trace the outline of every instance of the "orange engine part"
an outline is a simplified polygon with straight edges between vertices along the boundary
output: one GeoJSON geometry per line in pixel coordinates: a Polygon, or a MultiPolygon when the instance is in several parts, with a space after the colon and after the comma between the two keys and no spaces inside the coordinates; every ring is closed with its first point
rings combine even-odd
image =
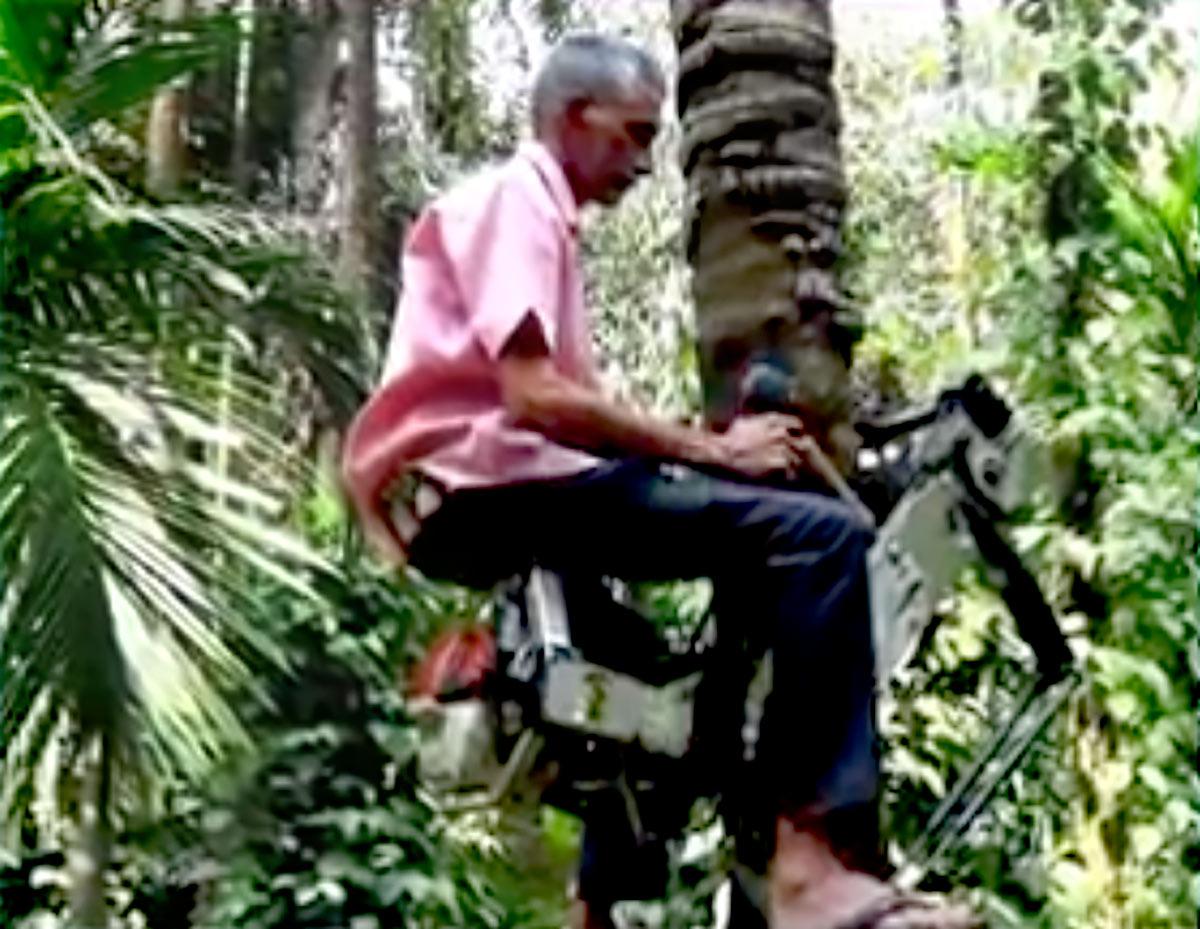
{"type": "Polygon", "coordinates": [[[413,696],[444,700],[481,696],[489,678],[497,669],[495,634],[489,625],[475,625],[447,630],[436,638],[425,655],[413,670],[410,679],[410,691],[413,696]]]}

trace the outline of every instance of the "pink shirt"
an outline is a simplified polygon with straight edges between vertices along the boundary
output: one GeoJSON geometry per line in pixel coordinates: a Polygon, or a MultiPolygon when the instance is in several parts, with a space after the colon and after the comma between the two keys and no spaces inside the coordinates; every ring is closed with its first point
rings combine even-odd
{"type": "Polygon", "coordinates": [[[558,163],[544,146],[530,141],[506,163],[475,176],[434,200],[411,227],[402,260],[403,292],[396,310],[381,386],[357,416],[348,433],[343,464],[348,488],[361,515],[382,514],[383,495],[402,472],[415,466],[453,490],[572,475],[599,463],[594,456],[554,443],[539,433],[514,426],[502,401],[498,376],[500,351],[528,312],[537,317],[557,368],[568,377],[590,384],[598,383],[589,338],[577,244],[578,216],[575,200],[558,163]]]}

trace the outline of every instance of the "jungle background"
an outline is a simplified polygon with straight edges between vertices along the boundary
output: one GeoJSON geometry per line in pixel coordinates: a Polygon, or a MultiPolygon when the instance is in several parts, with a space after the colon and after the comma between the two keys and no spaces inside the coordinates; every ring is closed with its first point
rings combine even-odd
{"type": "MultiPolygon", "coordinates": [[[[555,810],[446,815],[411,777],[419,733],[405,705],[403,673],[438,629],[481,614],[483,595],[380,568],[362,548],[344,506],[334,468],[339,433],[374,382],[398,286],[396,256],[406,223],[446,183],[509,151],[525,131],[526,82],[550,43],[574,27],[621,31],[650,43],[672,74],[677,56],[667,0],[424,0],[0,0],[0,926],[237,929],[562,926],[580,828],[555,810]]],[[[851,374],[865,404],[898,409],[983,371],[1047,443],[1072,450],[1081,462],[1069,506],[1031,511],[1012,534],[1055,608],[1085,671],[1083,685],[938,873],[937,886],[960,886],[997,926],[1066,929],[1187,929],[1200,907],[1200,776],[1197,772],[1198,319],[1200,308],[1200,13],[1193,0],[833,0],[843,168],[849,193],[839,274],[863,324],[851,374]]],[[[586,217],[585,254],[598,346],[613,391],[665,415],[696,416],[702,403],[677,120],[660,137],[656,172],[615,211],[586,217]]],[[[900,845],[915,834],[980,739],[1024,654],[1001,604],[981,577],[968,576],[886,711],[886,832],[900,845]]],[[[666,925],[705,925],[689,882],[674,882],[666,925]]],[[[664,588],[651,601],[664,620],[696,608],[694,588],[664,588]]]]}

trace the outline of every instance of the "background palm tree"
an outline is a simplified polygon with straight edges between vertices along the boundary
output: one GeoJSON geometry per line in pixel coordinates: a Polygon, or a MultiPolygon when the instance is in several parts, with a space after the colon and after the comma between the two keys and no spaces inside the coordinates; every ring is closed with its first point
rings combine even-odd
{"type": "Polygon", "coordinates": [[[38,812],[53,808],[73,822],[71,903],[75,925],[105,926],[104,873],[111,860],[114,822],[137,800],[147,800],[159,776],[195,779],[245,737],[231,695],[256,696],[249,671],[278,655],[263,630],[249,581],[267,576],[306,597],[323,565],[278,525],[298,461],[279,437],[287,434],[286,412],[265,413],[281,370],[302,371],[329,404],[348,410],[356,394],[357,329],[323,265],[290,242],[264,218],[226,208],[154,204],[136,192],[140,161],[130,168],[126,154],[156,89],[206,59],[222,33],[180,29],[158,38],[116,4],[6,0],[0,6],[0,655],[0,813],[10,838],[31,840],[49,821],[38,812]]]}

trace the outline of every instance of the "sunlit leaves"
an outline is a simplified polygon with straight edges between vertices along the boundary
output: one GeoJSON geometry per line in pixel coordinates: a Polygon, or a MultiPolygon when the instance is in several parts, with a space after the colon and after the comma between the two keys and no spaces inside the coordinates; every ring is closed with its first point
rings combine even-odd
{"type": "Polygon", "coordinates": [[[120,788],[131,773],[201,779],[226,752],[249,741],[230,696],[262,697],[253,672],[282,664],[285,656],[271,639],[254,583],[269,578],[293,595],[312,600],[329,566],[282,526],[289,493],[303,476],[303,466],[281,437],[280,412],[268,408],[276,387],[260,364],[265,354],[297,364],[332,410],[346,412],[359,396],[358,330],[323,264],[267,219],[218,206],[152,205],[106,169],[97,130],[203,59],[216,36],[182,29],[162,38],[140,30],[130,13],[105,4],[11,2],[0,5],[0,131],[6,145],[0,168],[4,224],[0,308],[0,703],[0,815],[15,825],[32,803],[54,808],[55,785],[74,777],[72,751],[99,732],[112,747],[120,788]]]}
{"type": "MultiPolygon", "coordinates": [[[[1013,4],[1038,35],[1015,46],[1003,29],[991,33],[992,48],[1036,47],[1038,101],[1030,112],[996,105],[1013,73],[993,67],[984,86],[971,87],[972,47],[958,116],[938,129],[909,118],[909,133],[885,132],[896,110],[879,109],[877,120],[853,129],[865,143],[846,151],[858,183],[850,232],[862,259],[855,272],[873,320],[862,354],[903,388],[930,391],[967,359],[1004,379],[1046,438],[1083,454],[1067,512],[1043,512],[1011,535],[1025,558],[1034,567],[1087,672],[1086,685],[1047,747],[990,813],[991,850],[980,846],[959,858],[958,880],[984,882],[997,911],[1022,924],[1087,929],[1110,922],[1167,929],[1192,919],[1197,901],[1187,875],[1196,858],[1200,781],[1196,774],[1195,683],[1200,674],[1196,588],[1200,430],[1196,421],[1198,299],[1197,146],[1194,126],[1153,122],[1155,92],[1170,97],[1182,49],[1165,45],[1141,3],[1039,2],[1013,4]],[[966,335],[982,336],[989,351],[965,354],[966,335]],[[968,210],[966,221],[944,207],[956,194],[968,210]],[[964,309],[980,324],[971,332],[960,325],[964,309]],[[1048,203],[1053,223],[1041,224],[1048,203]]],[[[891,824],[901,837],[916,829],[953,756],[967,741],[961,675],[980,668],[971,615],[989,610],[990,596],[970,588],[938,631],[913,700],[897,711],[889,770],[909,784],[891,824]]],[[[1001,673],[1009,657],[1002,614],[984,657],[1001,673]]],[[[870,83],[876,100],[910,77],[896,63],[894,81],[870,83]]]]}

